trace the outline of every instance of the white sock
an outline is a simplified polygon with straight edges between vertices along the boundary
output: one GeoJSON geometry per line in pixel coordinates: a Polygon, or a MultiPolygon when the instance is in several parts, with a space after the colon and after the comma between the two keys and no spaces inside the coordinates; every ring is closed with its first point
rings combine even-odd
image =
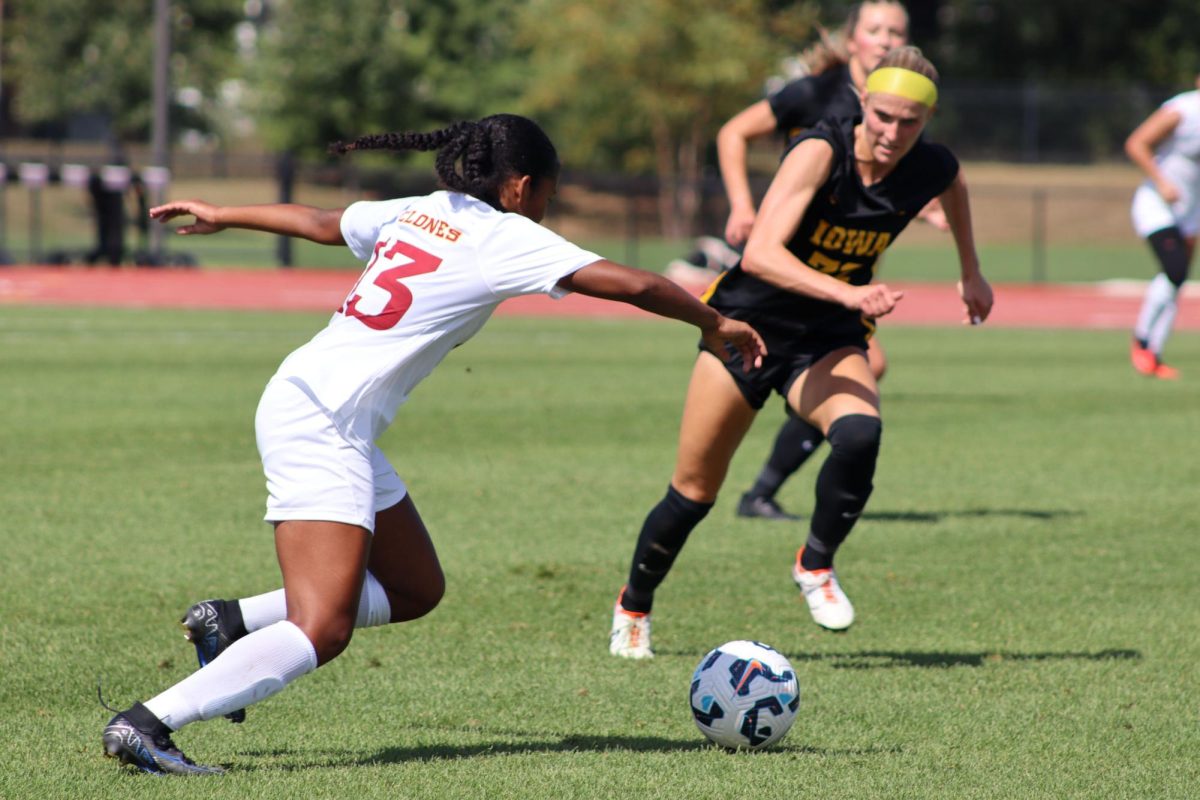
{"type": "Polygon", "coordinates": [[[145,703],[145,707],[174,731],[196,720],[207,720],[246,707],[276,694],[295,679],[317,668],[317,657],[311,642],[297,626],[287,621],[281,621],[250,634],[230,645],[221,655],[206,666],[145,703]]]}
{"type": "Polygon", "coordinates": [[[1148,349],[1157,356],[1161,356],[1168,338],[1172,331],[1178,308],[1177,298],[1179,289],[1171,285],[1173,291],[1169,301],[1164,304],[1154,324],[1151,328],[1148,343],[1148,349]]]}
{"type": "Polygon", "coordinates": [[[255,596],[237,600],[247,632],[253,632],[280,621],[286,619],[286,602],[283,588],[255,596]]]}
{"type": "MultiPolygon", "coordinates": [[[[246,631],[252,632],[286,619],[286,604],[284,590],[280,589],[271,592],[238,600],[246,631]]],[[[390,620],[391,609],[385,590],[371,572],[367,570],[360,599],[355,626],[359,628],[372,627],[387,624],[390,620]]]]}
{"type": "Polygon", "coordinates": [[[1144,299],[1134,330],[1134,335],[1137,339],[1148,342],[1152,337],[1161,316],[1167,306],[1174,306],[1176,297],[1178,291],[1165,274],[1160,272],[1149,284],[1144,299]]]}

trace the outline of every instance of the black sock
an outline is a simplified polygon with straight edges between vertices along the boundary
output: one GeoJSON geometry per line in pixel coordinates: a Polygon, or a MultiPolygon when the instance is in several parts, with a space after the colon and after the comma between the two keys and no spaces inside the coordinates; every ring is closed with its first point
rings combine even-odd
{"type": "Polygon", "coordinates": [[[236,600],[226,600],[220,612],[227,627],[231,640],[239,639],[247,634],[239,602],[236,600]]]}
{"type": "Polygon", "coordinates": [[[628,580],[621,599],[621,605],[625,610],[647,614],[651,610],[654,592],[665,578],[692,530],[707,515],[713,503],[700,503],[690,500],[669,486],[666,495],[651,511],[645,519],[636,547],[628,580]]]}
{"type": "Polygon", "coordinates": [[[802,466],[825,438],[819,429],[799,417],[790,417],[779,430],[770,455],[754,484],[748,492],[751,496],[772,498],[786,480],[802,466]]]}
{"type": "Polygon", "coordinates": [[[834,554],[855,525],[873,489],[873,479],[880,443],[882,424],[877,417],[855,414],[839,418],[830,426],[828,439],[832,449],[821,469],[816,482],[816,504],[812,513],[810,533],[801,556],[801,567],[808,570],[828,568],[832,566],[834,554]]]}
{"type": "Polygon", "coordinates": [[[136,702],[128,709],[121,713],[134,727],[153,736],[169,736],[173,731],[140,702],[136,702]]]}

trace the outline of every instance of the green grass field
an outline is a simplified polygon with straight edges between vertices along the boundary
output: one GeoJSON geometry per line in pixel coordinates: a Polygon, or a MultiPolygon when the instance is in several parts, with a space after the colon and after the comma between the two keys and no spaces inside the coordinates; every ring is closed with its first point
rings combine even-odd
{"type": "MultiPolygon", "coordinates": [[[[682,325],[649,321],[496,320],[419,388],[381,444],[409,483],[440,549],[448,577],[448,597],[432,615],[415,623],[361,632],[344,656],[257,707],[240,728],[220,719],[188,727],[175,738],[189,756],[231,768],[219,779],[158,779],[126,772],[101,756],[97,677],[114,706],[146,698],[191,672],[194,658],[175,621],[194,600],[264,592],[278,584],[252,427],[257,394],[282,357],[321,326],[322,315],[150,312],[7,307],[0,313],[2,560],[0,572],[0,797],[7,798],[782,798],[1191,798],[1199,784],[1200,613],[1194,487],[1200,481],[1194,375],[1200,375],[1200,336],[1179,334],[1170,349],[1186,380],[1174,383],[1139,380],[1125,364],[1125,333],[885,328],[891,371],[885,382],[885,439],[872,503],[838,560],[841,577],[860,615],[844,636],[817,630],[790,582],[789,565],[803,526],[740,520],[732,514],[737,492],[752,479],[782,416],[776,404],[763,413],[735,462],[727,492],[689,544],[656,605],[656,660],[629,664],[606,654],[610,609],[642,518],[666,487],[694,336],[682,325]],[[687,712],[687,681],[703,652],[727,640],[750,636],[786,652],[799,672],[803,701],[796,725],[779,746],[759,754],[729,754],[705,744],[687,712]]],[[[786,507],[807,513],[816,470],[810,465],[780,495],[786,507]]]]}

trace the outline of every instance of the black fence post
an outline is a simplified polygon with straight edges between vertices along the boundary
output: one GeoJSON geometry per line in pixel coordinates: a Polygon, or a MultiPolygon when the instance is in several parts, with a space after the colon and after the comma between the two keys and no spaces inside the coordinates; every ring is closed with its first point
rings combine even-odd
{"type": "MultiPolygon", "coordinates": [[[[289,203],[293,201],[295,178],[295,161],[293,152],[289,150],[280,154],[277,160],[277,175],[279,182],[279,203],[289,203]]],[[[293,267],[292,241],[290,236],[278,236],[276,243],[277,260],[280,267],[289,268],[293,267]]]]}
{"type": "Polygon", "coordinates": [[[638,211],[639,199],[637,191],[628,192],[626,203],[627,207],[626,234],[625,263],[633,265],[638,263],[638,211]]]}
{"type": "Polygon", "coordinates": [[[1033,190],[1032,197],[1032,208],[1033,212],[1032,227],[1032,280],[1036,283],[1045,282],[1047,278],[1046,255],[1046,240],[1047,194],[1045,188],[1038,187],[1033,190]]]}

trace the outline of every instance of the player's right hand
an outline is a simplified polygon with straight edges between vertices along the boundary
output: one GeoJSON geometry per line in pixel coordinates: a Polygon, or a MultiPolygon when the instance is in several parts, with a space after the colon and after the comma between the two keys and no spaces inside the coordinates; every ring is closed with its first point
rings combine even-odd
{"type": "Polygon", "coordinates": [[[1174,204],[1180,199],[1181,195],[1180,191],[1176,185],[1165,177],[1156,182],[1156,189],[1164,201],[1169,204],[1174,204]]]}
{"type": "Polygon", "coordinates": [[[905,294],[901,291],[891,290],[886,284],[878,283],[874,283],[863,286],[848,286],[849,292],[843,304],[848,308],[859,311],[866,317],[871,319],[883,316],[891,312],[899,301],[905,294]]]}
{"type": "Polygon", "coordinates": [[[732,209],[725,230],[725,238],[727,242],[735,247],[742,245],[746,242],[756,217],[756,212],[752,209],[732,209]]]}
{"type": "Polygon", "coordinates": [[[747,323],[725,317],[720,315],[716,327],[702,331],[702,338],[707,348],[712,352],[719,355],[734,350],[742,357],[743,371],[748,372],[753,368],[761,367],[763,357],[768,352],[760,335],[747,323]]]}
{"type": "Polygon", "coordinates": [[[149,216],[163,224],[175,217],[189,215],[195,217],[195,224],[179,226],[175,232],[180,235],[195,234],[210,234],[219,232],[227,227],[215,221],[219,210],[217,206],[199,200],[189,200],[169,203],[149,209],[149,216]]]}

